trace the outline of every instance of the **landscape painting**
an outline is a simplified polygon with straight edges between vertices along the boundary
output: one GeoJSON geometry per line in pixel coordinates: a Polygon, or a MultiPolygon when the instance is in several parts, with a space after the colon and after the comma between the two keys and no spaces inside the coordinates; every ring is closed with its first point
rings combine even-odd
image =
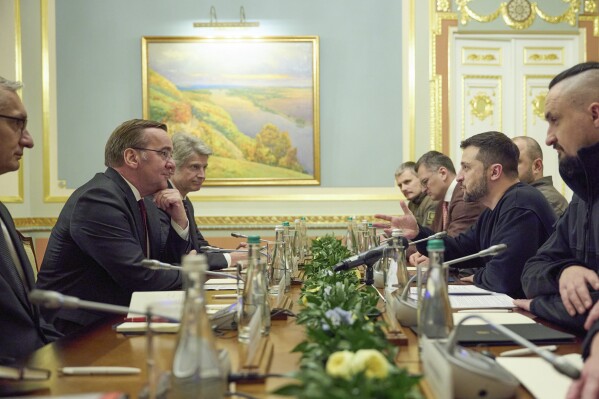
{"type": "Polygon", "coordinates": [[[235,39],[144,37],[142,45],[143,69],[143,102],[144,118],[165,122],[171,133],[184,132],[201,138],[214,151],[209,160],[206,185],[320,185],[318,67],[318,37],[305,37],[278,37],[235,39]]]}

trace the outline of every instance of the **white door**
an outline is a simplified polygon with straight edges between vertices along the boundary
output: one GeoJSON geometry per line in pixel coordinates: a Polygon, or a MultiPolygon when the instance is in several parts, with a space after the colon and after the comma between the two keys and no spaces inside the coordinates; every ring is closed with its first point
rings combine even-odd
{"type": "Polygon", "coordinates": [[[582,52],[580,47],[583,42],[578,35],[477,35],[456,33],[453,37],[450,52],[451,56],[450,77],[450,148],[451,156],[458,169],[461,156],[460,142],[466,138],[478,133],[491,130],[501,131],[510,137],[521,136],[529,136],[537,140],[543,149],[544,161],[544,174],[552,176],[555,187],[570,200],[572,193],[559,176],[557,152],[545,144],[547,125],[544,118],[544,102],[550,80],[561,71],[580,62],[582,52]]]}

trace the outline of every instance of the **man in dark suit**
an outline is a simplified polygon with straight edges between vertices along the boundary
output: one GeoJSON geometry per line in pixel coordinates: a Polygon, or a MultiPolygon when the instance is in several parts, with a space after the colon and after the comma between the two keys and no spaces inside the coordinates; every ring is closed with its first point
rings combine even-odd
{"type": "MultiPolygon", "coordinates": [[[[189,225],[181,197],[176,190],[167,188],[168,179],[175,167],[172,158],[172,143],[164,124],[145,120],[132,120],[119,125],[108,139],[105,150],[105,163],[108,168],[75,191],[66,203],[52,232],[38,278],[37,287],[56,291],[88,300],[128,306],[133,291],[177,290],[181,288],[181,276],[177,270],[149,270],[138,265],[145,257],[167,262],[179,262],[182,255],[189,250],[189,225]],[[171,220],[161,221],[161,216],[171,220]],[[153,195],[150,199],[143,197],[153,195]]],[[[56,328],[65,333],[70,333],[97,320],[103,316],[96,312],[78,309],[61,309],[53,321],[56,328]]]]}
{"type": "MultiPolygon", "coordinates": [[[[40,315],[39,308],[31,304],[27,295],[35,283],[32,268],[18,235],[12,218],[7,208],[0,203],[0,329],[0,364],[9,364],[60,336],[40,315]]],[[[0,174],[18,170],[24,148],[33,148],[33,140],[26,127],[27,121],[27,113],[16,92],[21,87],[21,83],[9,81],[0,76],[0,174]]]]}
{"type": "Polygon", "coordinates": [[[212,153],[211,149],[200,139],[191,135],[182,133],[178,133],[172,136],[173,144],[173,159],[176,165],[176,169],[174,174],[171,179],[172,185],[181,193],[190,225],[190,239],[193,249],[200,253],[205,253],[207,257],[209,266],[211,270],[216,270],[225,268],[242,260],[247,258],[246,253],[242,252],[221,253],[205,252],[202,247],[211,245],[205,239],[195,223],[194,209],[193,205],[187,196],[191,192],[199,191],[206,177],[206,170],[208,166],[208,158],[212,153]]]}

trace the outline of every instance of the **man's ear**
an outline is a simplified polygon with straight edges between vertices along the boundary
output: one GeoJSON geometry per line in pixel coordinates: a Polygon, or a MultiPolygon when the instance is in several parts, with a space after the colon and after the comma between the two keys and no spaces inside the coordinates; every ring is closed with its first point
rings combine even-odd
{"type": "Polygon", "coordinates": [[[599,129],[599,102],[592,102],[589,107],[589,111],[590,111],[594,126],[599,129]]]}
{"type": "Polygon", "coordinates": [[[542,176],[543,170],[543,162],[541,158],[538,158],[534,160],[532,164],[532,168],[533,174],[541,174],[542,176]]]}
{"type": "Polygon", "coordinates": [[[440,176],[441,178],[444,182],[447,180],[448,176],[448,171],[446,167],[440,166],[437,172],[440,176]]]}
{"type": "Polygon", "coordinates": [[[129,148],[127,148],[124,152],[124,164],[132,168],[137,169],[139,166],[141,158],[141,153],[133,149],[129,148]]]}
{"type": "Polygon", "coordinates": [[[501,177],[503,170],[502,171],[503,167],[501,164],[493,164],[489,167],[490,169],[490,178],[493,182],[493,180],[497,180],[501,177]]]}

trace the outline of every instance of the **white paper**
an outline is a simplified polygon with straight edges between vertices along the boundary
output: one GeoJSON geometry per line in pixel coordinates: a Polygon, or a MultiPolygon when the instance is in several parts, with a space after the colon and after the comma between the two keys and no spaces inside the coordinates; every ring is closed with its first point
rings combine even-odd
{"type": "MultiPolygon", "coordinates": [[[[475,315],[479,315],[484,317],[492,323],[503,325],[516,324],[535,324],[534,320],[526,316],[519,313],[511,312],[499,313],[485,312],[482,309],[480,312],[472,313],[453,313],[454,326],[456,325],[463,319],[468,316],[475,315]]],[[[462,325],[486,325],[488,323],[479,319],[474,318],[466,321],[462,325]]]]}
{"type": "MultiPolygon", "coordinates": [[[[484,289],[474,285],[448,285],[448,295],[491,295],[496,293],[484,289]]],[[[415,297],[417,293],[417,287],[410,287],[410,295],[415,297]]]]}
{"type": "MultiPolygon", "coordinates": [[[[533,397],[540,399],[544,399],[565,398],[568,389],[573,381],[569,378],[559,373],[547,362],[540,357],[499,357],[495,360],[510,372],[529,390],[533,397]]],[[[581,369],[583,365],[581,354],[569,354],[562,357],[581,369]]]]}
{"type": "Polygon", "coordinates": [[[495,293],[491,295],[451,295],[449,296],[451,307],[454,309],[485,309],[504,308],[509,309],[517,307],[513,303],[513,299],[507,295],[495,293]]]}
{"type": "Polygon", "coordinates": [[[229,278],[211,278],[207,280],[206,279],[205,286],[214,285],[230,285],[234,286],[236,285],[238,280],[237,279],[229,278]]]}
{"type": "Polygon", "coordinates": [[[184,291],[137,291],[132,294],[132,296],[129,309],[139,311],[135,313],[131,312],[126,316],[129,318],[139,317],[144,315],[147,311],[149,305],[163,301],[169,301],[169,300],[182,303],[184,298],[184,291]],[[140,316],[138,312],[143,312],[140,316]]]}

